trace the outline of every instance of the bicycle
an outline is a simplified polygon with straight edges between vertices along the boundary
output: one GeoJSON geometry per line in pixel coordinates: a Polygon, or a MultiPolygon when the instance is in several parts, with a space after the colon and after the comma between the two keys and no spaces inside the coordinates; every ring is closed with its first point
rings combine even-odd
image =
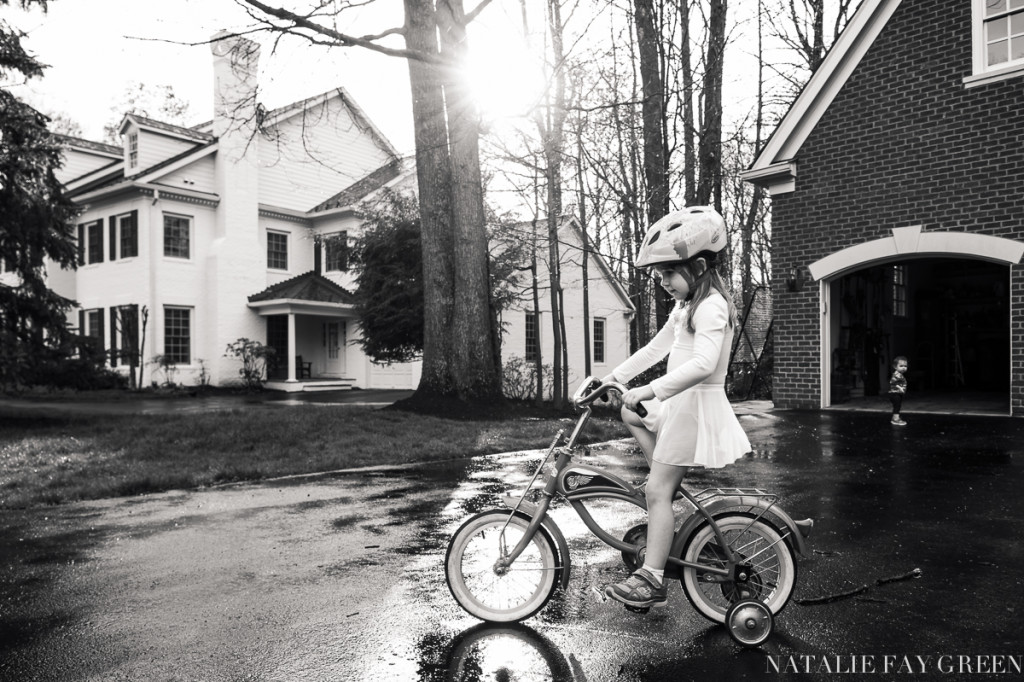
{"type": "MultiPolygon", "coordinates": [[[[571,567],[568,542],[547,512],[555,497],[567,501],[593,535],[619,551],[630,572],[644,563],[646,524],[631,527],[620,540],[598,525],[585,503],[599,499],[624,501],[647,511],[644,491],[612,473],[597,467],[572,462],[575,454],[586,448],[578,443],[598,398],[608,399],[608,392],[626,393],[625,385],[585,378],[571,400],[581,414],[564,448],[557,447],[566,430],[559,430],[522,495],[505,497],[506,508],[483,511],[466,520],[452,536],[445,557],[446,580],[453,597],[465,611],[482,620],[495,623],[523,621],[540,611],[558,588],[567,588],[571,567]],[[536,504],[525,499],[534,490],[540,490],[536,504]],[[546,470],[540,486],[534,487],[546,470]]],[[[693,509],[674,535],[665,578],[678,578],[690,603],[703,616],[726,627],[735,642],[748,647],[759,646],[770,637],[776,615],[787,605],[797,580],[796,554],[804,555],[813,519],[795,520],[777,504],[777,496],[756,488],[709,488],[693,494],[680,485],[675,500],[686,500],[693,509]]],[[[625,607],[642,613],[650,610],[625,607]]]]}

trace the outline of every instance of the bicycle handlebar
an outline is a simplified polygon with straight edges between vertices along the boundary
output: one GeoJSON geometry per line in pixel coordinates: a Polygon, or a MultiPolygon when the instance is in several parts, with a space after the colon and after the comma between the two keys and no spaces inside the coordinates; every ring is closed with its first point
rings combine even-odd
{"type": "MultiPolygon", "coordinates": [[[[615,381],[603,383],[595,377],[589,375],[579,386],[572,398],[573,404],[578,407],[584,407],[589,405],[599,398],[607,400],[607,393],[611,390],[617,391],[621,396],[629,390],[625,385],[615,381]]],[[[647,412],[642,403],[638,403],[635,412],[641,417],[645,417],[647,412]]]]}

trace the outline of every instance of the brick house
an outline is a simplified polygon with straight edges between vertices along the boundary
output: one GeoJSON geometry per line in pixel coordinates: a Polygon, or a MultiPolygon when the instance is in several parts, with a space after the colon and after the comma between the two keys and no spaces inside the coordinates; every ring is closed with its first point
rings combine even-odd
{"type": "MultiPolygon", "coordinates": [[[[166,358],[176,383],[224,385],[239,382],[240,360],[225,356],[226,345],[244,337],[264,343],[277,351],[267,387],[288,391],[346,388],[416,388],[420,379],[421,362],[377,364],[359,346],[359,321],[352,294],[356,276],[348,267],[347,244],[362,228],[359,206],[385,189],[415,192],[414,163],[401,156],[342,87],[268,112],[256,103],[257,45],[245,39],[227,37],[212,43],[214,120],[188,129],[128,113],[121,123],[122,146],[63,137],[65,163],[57,173],[67,195],[83,209],[77,219],[79,266],[74,272],[48,267],[48,283],[54,291],[80,304],[68,320],[108,355],[110,367],[127,374],[132,356],[143,355],[142,385],[171,379],[154,357],[166,358]]],[[[593,310],[609,310],[608,362],[621,362],[629,329],[621,321],[632,309],[608,269],[592,266],[601,278],[593,310]]],[[[522,314],[508,316],[507,334],[521,344],[525,320],[522,314]]],[[[582,365],[583,348],[576,346],[570,362],[582,365]]]]}
{"type": "Polygon", "coordinates": [[[859,399],[883,400],[891,358],[905,354],[910,362],[909,380],[913,396],[970,394],[995,403],[998,414],[1024,413],[1024,276],[1019,265],[1024,251],[1024,4],[1018,0],[933,0],[926,3],[895,0],[865,0],[744,177],[768,189],[772,198],[775,339],[774,402],[781,408],[819,409],[859,399]]]}

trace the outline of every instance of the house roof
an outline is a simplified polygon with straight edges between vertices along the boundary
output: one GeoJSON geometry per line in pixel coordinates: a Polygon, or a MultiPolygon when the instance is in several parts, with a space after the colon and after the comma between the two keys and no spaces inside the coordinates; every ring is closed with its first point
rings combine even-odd
{"type": "MultiPolygon", "coordinates": [[[[91,172],[97,176],[80,185],[75,185],[75,182],[88,178],[88,174],[68,183],[68,190],[69,196],[76,196],[91,191],[115,185],[125,180],[123,166],[119,161],[109,167],[91,172]],[[108,169],[108,173],[99,173],[108,169]]],[[[215,149],[218,141],[211,137],[207,143],[191,148],[142,170],[133,177],[133,181],[144,182],[155,173],[193,156],[200,156],[215,149]]]]}
{"type": "Polygon", "coordinates": [[[271,286],[256,294],[251,295],[248,299],[250,303],[254,302],[276,300],[296,300],[329,303],[338,303],[352,305],[356,302],[353,294],[325,277],[314,271],[310,271],[271,286]]]}
{"type": "Polygon", "coordinates": [[[75,147],[86,150],[98,152],[104,155],[116,156],[119,160],[123,153],[122,147],[88,140],[72,136],[54,133],[54,137],[61,141],[65,146],[75,147]]]}
{"type": "Polygon", "coordinates": [[[134,122],[141,127],[148,128],[168,133],[174,136],[187,138],[199,142],[208,142],[214,139],[212,134],[193,128],[185,127],[159,121],[139,115],[135,113],[127,113],[119,127],[119,132],[123,133],[128,122],[134,122]]]}
{"type": "Polygon", "coordinates": [[[352,206],[371,193],[380,189],[402,174],[403,166],[401,159],[396,159],[381,167],[310,210],[310,213],[316,213],[333,209],[352,206]]]}
{"type": "Polygon", "coordinates": [[[864,0],[822,62],[784,116],[749,169],[741,174],[745,180],[773,188],[773,193],[792,190],[798,152],[899,6],[902,0],[864,0]]]}
{"type": "MultiPolygon", "coordinates": [[[[340,86],[314,96],[278,107],[267,113],[264,125],[270,127],[303,110],[336,98],[340,99],[353,116],[359,126],[370,133],[383,149],[392,156],[399,156],[398,152],[390,142],[344,88],[340,86]]],[[[203,133],[212,131],[213,121],[211,120],[193,126],[192,130],[203,133]]]]}

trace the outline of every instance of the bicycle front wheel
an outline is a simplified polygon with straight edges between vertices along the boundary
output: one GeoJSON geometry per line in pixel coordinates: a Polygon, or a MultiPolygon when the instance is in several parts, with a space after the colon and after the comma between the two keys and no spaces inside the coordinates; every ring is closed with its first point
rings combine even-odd
{"type": "MultiPolygon", "coordinates": [[[[700,614],[717,623],[725,623],[726,613],[732,604],[743,599],[755,599],[765,603],[773,615],[779,613],[789,600],[796,582],[796,562],[791,548],[773,527],[763,521],[740,515],[718,517],[716,521],[729,546],[742,562],[750,564],[752,568],[749,581],[741,585],[713,573],[688,567],[684,568],[680,579],[687,597],[700,614]]],[[[694,533],[684,547],[682,558],[689,562],[720,568],[726,568],[725,554],[710,524],[704,523],[694,533]]]]}
{"type": "Polygon", "coordinates": [[[451,593],[462,608],[477,618],[491,622],[513,622],[528,618],[544,607],[557,586],[560,569],[555,545],[549,535],[542,527],[538,529],[523,552],[510,567],[499,565],[500,560],[520,542],[529,524],[528,518],[501,509],[481,513],[467,520],[456,532],[450,541],[445,560],[446,579],[451,593]]]}

